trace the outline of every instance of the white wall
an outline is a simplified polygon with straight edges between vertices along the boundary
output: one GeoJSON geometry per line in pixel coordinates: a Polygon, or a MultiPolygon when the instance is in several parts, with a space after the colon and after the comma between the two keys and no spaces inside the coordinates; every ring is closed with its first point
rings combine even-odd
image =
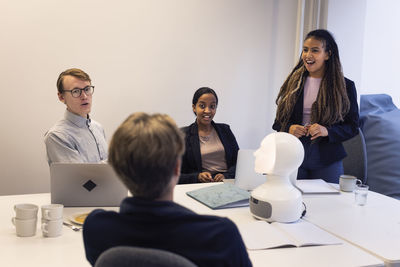
{"type": "Polygon", "coordinates": [[[169,113],[181,127],[195,121],[191,109],[191,99],[195,90],[202,86],[210,86],[217,91],[220,101],[215,121],[230,124],[242,148],[255,148],[266,134],[270,132],[275,110],[274,100],[281,84],[293,65],[297,2],[292,0],[135,0],[129,1],[81,0],[22,0],[18,1],[0,0],[0,30],[1,34],[0,51],[0,89],[2,100],[0,107],[2,128],[0,135],[2,150],[0,158],[0,194],[49,192],[49,175],[43,140],[44,133],[63,115],[64,105],[57,100],[55,82],[59,73],[67,68],[80,67],[89,73],[95,86],[94,103],[92,117],[103,124],[109,139],[118,125],[131,113],[137,111],[169,113]]]}
{"type": "Polygon", "coordinates": [[[400,108],[400,84],[398,79],[399,75],[400,49],[400,33],[399,29],[400,21],[400,1],[396,0],[368,0],[367,4],[365,28],[362,73],[362,81],[361,85],[363,94],[370,94],[385,93],[391,95],[395,104],[400,108]]]}
{"type": "Polygon", "coordinates": [[[398,26],[400,22],[400,1],[396,0],[335,0],[329,2],[328,23],[328,27],[334,34],[338,43],[345,76],[355,81],[358,93],[358,95],[365,94],[378,94],[383,93],[391,95],[395,104],[400,108],[400,95],[399,84],[397,80],[398,74],[398,62],[400,62],[400,35],[398,30],[398,26]]]}
{"type": "Polygon", "coordinates": [[[361,87],[364,42],[365,20],[366,4],[366,0],[336,0],[334,1],[329,1],[328,10],[328,16],[327,29],[331,31],[335,38],[339,48],[339,52],[344,74],[348,78],[354,81],[356,86],[358,95],[362,92],[362,85],[361,87]]]}

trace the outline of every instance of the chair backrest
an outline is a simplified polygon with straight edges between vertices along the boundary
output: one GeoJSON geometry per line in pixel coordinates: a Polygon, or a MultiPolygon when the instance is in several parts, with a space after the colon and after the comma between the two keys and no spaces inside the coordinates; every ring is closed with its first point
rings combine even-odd
{"type": "Polygon", "coordinates": [[[177,267],[196,267],[196,265],[185,258],[177,254],[168,251],[150,248],[146,248],[123,246],[116,246],[118,247],[113,247],[105,251],[100,255],[95,264],[95,267],[133,267],[131,266],[140,267],[168,267],[172,266],[177,267]]]}
{"type": "Polygon", "coordinates": [[[344,173],[355,176],[359,179],[363,181],[363,183],[367,183],[367,160],[366,145],[363,133],[359,128],[359,134],[352,138],[342,143],[348,155],[343,160],[344,173]]]}

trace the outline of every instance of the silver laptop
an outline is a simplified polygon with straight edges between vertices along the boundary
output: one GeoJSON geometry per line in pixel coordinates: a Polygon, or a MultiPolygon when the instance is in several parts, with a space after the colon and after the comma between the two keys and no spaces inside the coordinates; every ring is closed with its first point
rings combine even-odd
{"type": "Polygon", "coordinates": [[[128,191],[124,184],[119,179],[110,165],[105,163],[53,163],[50,167],[51,203],[57,203],[62,204],[67,207],[106,207],[110,206],[115,207],[119,206],[122,200],[128,195],[128,191]]]}
{"type": "Polygon", "coordinates": [[[235,177],[235,186],[236,186],[245,190],[252,190],[265,182],[266,182],[266,176],[255,172],[254,168],[255,166],[255,159],[254,154],[255,150],[247,149],[240,149],[238,152],[235,177]]]}

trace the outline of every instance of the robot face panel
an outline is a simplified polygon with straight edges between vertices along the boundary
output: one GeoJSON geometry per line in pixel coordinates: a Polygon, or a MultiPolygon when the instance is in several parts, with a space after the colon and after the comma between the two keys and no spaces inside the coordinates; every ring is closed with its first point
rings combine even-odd
{"type": "Polygon", "coordinates": [[[254,154],[255,158],[255,172],[260,173],[278,175],[287,176],[300,166],[304,158],[304,148],[300,141],[294,136],[290,134],[282,132],[268,134],[262,141],[259,149],[254,154]]]}

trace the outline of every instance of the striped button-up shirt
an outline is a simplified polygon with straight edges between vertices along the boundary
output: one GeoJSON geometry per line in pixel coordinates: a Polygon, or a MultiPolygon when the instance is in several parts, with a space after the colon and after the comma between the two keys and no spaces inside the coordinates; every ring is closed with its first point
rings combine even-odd
{"type": "Polygon", "coordinates": [[[65,113],[64,118],[55,124],[45,135],[44,141],[46,145],[47,157],[49,165],[54,162],[98,162],[107,160],[107,146],[104,129],[100,124],[88,118],[87,119],[66,110],[65,113]]]}

